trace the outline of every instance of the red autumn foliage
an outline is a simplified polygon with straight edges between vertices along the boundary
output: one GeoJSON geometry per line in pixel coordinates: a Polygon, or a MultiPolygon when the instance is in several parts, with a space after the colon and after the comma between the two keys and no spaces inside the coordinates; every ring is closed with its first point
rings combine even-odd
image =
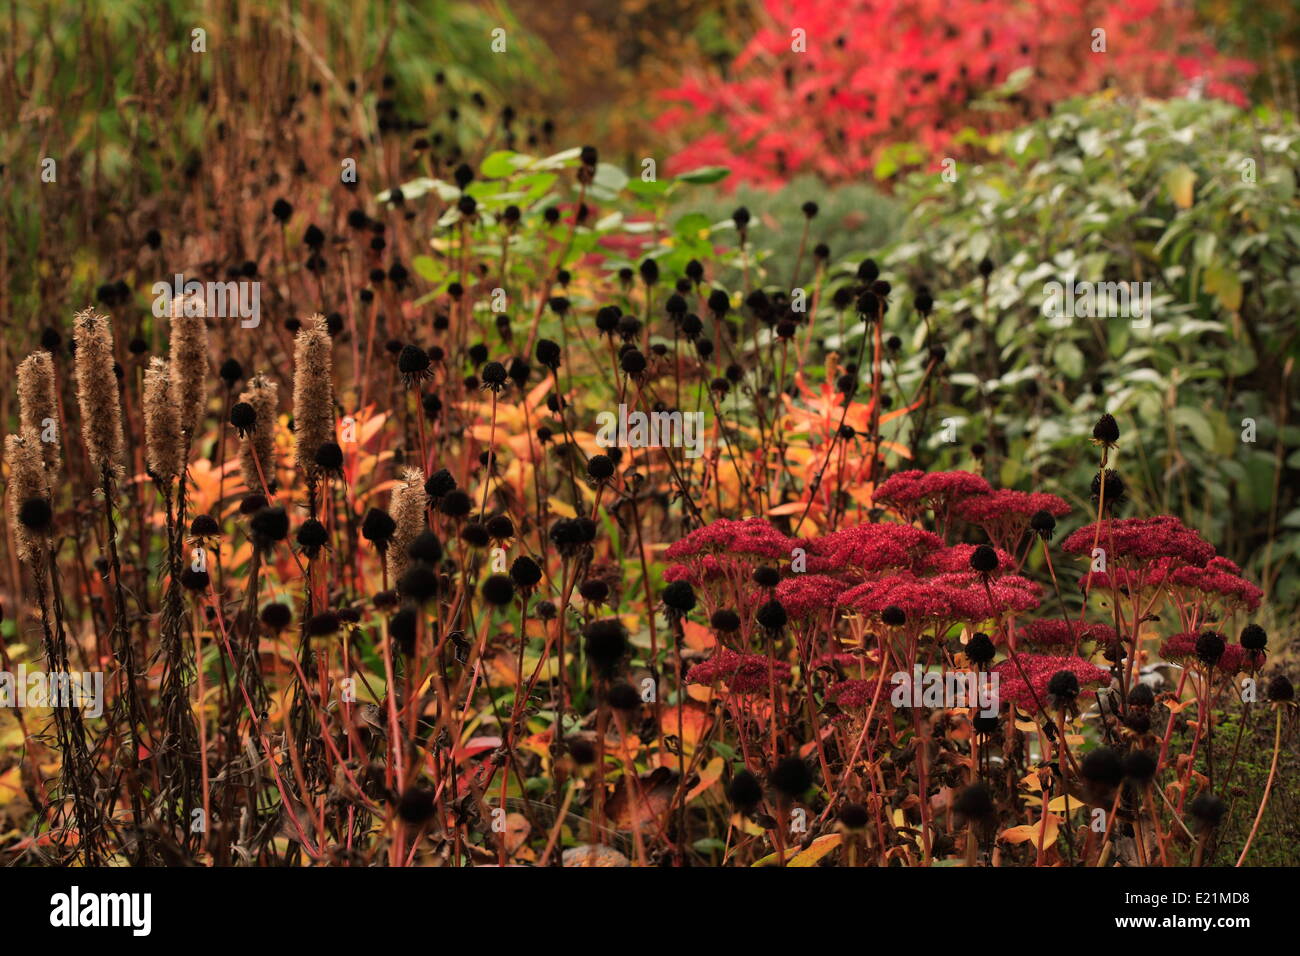
{"type": "Polygon", "coordinates": [[[683,134],[687,143],[672,160],[676,170],[718,164],[732,168],[731,184],[742,181],[771,186],[796,173],[815,173],[830,181],[851,180],[872,172],[884,149],[895,143],[915,143],[931,158],[963,155],[962,129],[993,133],[1046,114],[1057,100],[1110,88],[1134,95],[1179,96],[1193,91],[1243,104],[1245,98],[1234,82],[1254,71],[1248,62],[1221,57],[1196,25],[1191,5],[1170,0],[989,2],[985,0],[765,0],[765,21],[725,73],[691,68],[663,97],[673,103],[656,121],[657,130],[683,134]],[[981,108],[980,101],[1025,67],[1032,71],[1031,79],[995,109],[981,108]],[[1099,30],[1104,30],[1105,52],[1095,50],[1099,30]]]}

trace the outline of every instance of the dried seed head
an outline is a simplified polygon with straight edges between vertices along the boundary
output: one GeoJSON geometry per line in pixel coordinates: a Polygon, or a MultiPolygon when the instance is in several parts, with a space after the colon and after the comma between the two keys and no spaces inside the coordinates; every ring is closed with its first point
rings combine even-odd
{"type": "Polygon", "coordinates": [[[275,429],[278,407],[278,385],[264,374],[259,373],[250,380],[247,388],[239,396],[240,401],[251,406],[256,411],[256,421],[253,430],[240,439],[241,474],[246,487],[251,491],[261,491],[263,479],[259,476],[258,465],[268,484],[275,480],[275,429]]]}
{"type": "Polygon", "coordinates": [[[57,397],[53,362],[48,352],[42,351],[29,355],[18,367],[18,384],[21,426],[23,430],[32,429],[39,436],[48,434],[52,440],[39,442],[46,471],[55,472],[60,466],[60,444],[57,423],[59,419],[57,397]]]}
{"type": "Polygon", "coordinates": [[[315,459],[317,450],[335,437],[335,422],[332,371],[331,341],[322,316],[314,314],[296,335],[293,403],[296,460],[299,468],[314,478],[321,470],[315,459]]]}
{"type": "Polygon", "coordinates": [[[112,331],[108,318],[89,309],[77,314],[74,324],[75,365],[82,434],[90,462],[98,481],[106,470],[111,480],[118,478],[125,472],[125,446],[117,377],[114,368],[112,331]]]}
{"type": "Polygon", "coordinates": [[[10,471],[7,489],[12,528],[18,553],[21,560],[34,565],[41,560],[45,543],[45,535],[34,530],[19,517],[24,504],[34,499],[48,500],[48,489],[38,433],[31,429],[24,429],[22,435],[9,434],[5,440],[5,459],[10,471]]]}
{"type": "Polygon", "coordinates": [[[169,365],[172,398],[177,407],[183,436],[189,441],[199,432],[206,407],[206,391],[205,384],[209,361],[208,337],[203,300],[195,296],[183,296],[171,302],[170,345],[169,365]]]}
{"type": "Polygon", "coordinates": [[[409,547],[416,538],[426,530],[426,510],[430,499],[424,488],[425,479],[423,473],[416,468],[403,469],[400,480],[393,492],[389,510],[396,526],[388,556],[391,580],[399,580],[409,565],[409,547]]]}
{"type": "Polygon", "coordinates": [[[146,370],[144,378],[144,399],[145,437],[148,469],[163,482],[171,482],[184,468],[185,446],[181,433],[180,410],[172,399],[170,369],[167,361],[154,356],[146,370]]]}

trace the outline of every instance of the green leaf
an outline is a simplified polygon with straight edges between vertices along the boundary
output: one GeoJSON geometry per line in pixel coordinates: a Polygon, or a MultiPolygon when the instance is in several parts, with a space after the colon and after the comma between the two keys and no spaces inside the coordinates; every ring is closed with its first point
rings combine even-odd
{"type": "Polygon", "coordinates": [[[719,166],[705,166],[686,172],[675,177],[676,181],[697,185],[715,183],[729,175],[730,171],[727,167],[719,166]]]}

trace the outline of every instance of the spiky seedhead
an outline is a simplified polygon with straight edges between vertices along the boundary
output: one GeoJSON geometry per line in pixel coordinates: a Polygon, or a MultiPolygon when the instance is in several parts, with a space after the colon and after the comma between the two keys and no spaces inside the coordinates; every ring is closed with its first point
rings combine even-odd
{"type": "Polygon", "coordinates": [[[47,436],[50,440],[41,440],[40,447],[46,470],[50,472],[57,471],[61,463],[60,437],[57,426],[59,418],[56,384],[53,362],[49,352],[42,350],[29,355],[18,367],[18,385],[21,428],[36,432],[38,437],[47,436]]]}
{"type": "Polygon", "coordinates": [[[113,338],[109,319],[90,308],[77,314],[74,321],[75,359],[78,404],[80,413],[82,434],[90,463],[98,482],[106,472],[111,481],[119,478],[125,473],[125,444],[113,349],[113,338]]]}
{"type": "Polygon", "coordinates": [[[388,553],[391,580],[399,580],[409,565],[408,547],[426,528],[426,512],[430,498],[424,489],[425,479],[423,473],[416,468],[403,469],[400,480],[393,492],[389,510],[396,527],[388,553]]]}
{"type": "Polygon", "coordinates": [[[296,336],[295,351],[293,410],[295,441],[295,457],[299,468],[313,478],[322,470],[316,462],[316,453],[321,446],[335,437],[335,421],[332,370],[331,342],[323,317],[317,314],[308,319],[296,336]]]}
{"type": "Polygon", "coordinates": [[[203,300],[195,296],[183,296],[172,301],[171,308],[169,365],[172,397],[177,406],[182,433],[188,442],[199,433],[206,408],[206,381],[209,363],[208,335],[203,300]]]}
{"type": "Polygon", "coordinates": [[[246,487],[251,491],[262,492],[262,479],[259,475],[258,466],[269,484],[275,479],[275,428],[278,416],[278,384],[262,373],[258,373],[249,381],[248,386],[239,396],[239,400],[250,405],[256,411],[256,420],[252,431],[241,437],[239,448],[242,478],[246,487]]]}
{"type": "Polygon", "coordinates": [[[154,356],[145,372],[143,404],[147,463],[149,469],[161,482],[170,483],[184,468],[185,448],[181,430],[180,410],[172,398],[169,362],[154,356]]]}
{"type": "Polygon", "coordinates": [[[35,531],[19,517],[24,504],[33,499],[48,500],[48,486],[41,453],[39,435],[34,430],[24,429],[21,435],[9,434],[5,440],[5,459],[10,471],[7,489],[10,517],[18,555],[21,560],[33,566],[41,561],[47,536],[35,531]]]}

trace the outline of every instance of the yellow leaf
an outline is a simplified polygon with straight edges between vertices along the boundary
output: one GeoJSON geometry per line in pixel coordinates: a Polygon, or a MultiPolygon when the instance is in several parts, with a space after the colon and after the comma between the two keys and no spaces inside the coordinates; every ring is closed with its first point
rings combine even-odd
{"type": "Polygon", "coordinates": [[[1192,205],[1196,175],[1188,164],[1181,164],[1170,170],[1165,179],[1165,184],[1175,204],[1181,208],[1186,209],[1192,205]]]}
{"type": "Polygon", "coordinates": [[[548,499],[548,505],[551,512],[566,518],[576,518],[576,512],[573,507],[560,499],[553,496],[548,499]]]}

